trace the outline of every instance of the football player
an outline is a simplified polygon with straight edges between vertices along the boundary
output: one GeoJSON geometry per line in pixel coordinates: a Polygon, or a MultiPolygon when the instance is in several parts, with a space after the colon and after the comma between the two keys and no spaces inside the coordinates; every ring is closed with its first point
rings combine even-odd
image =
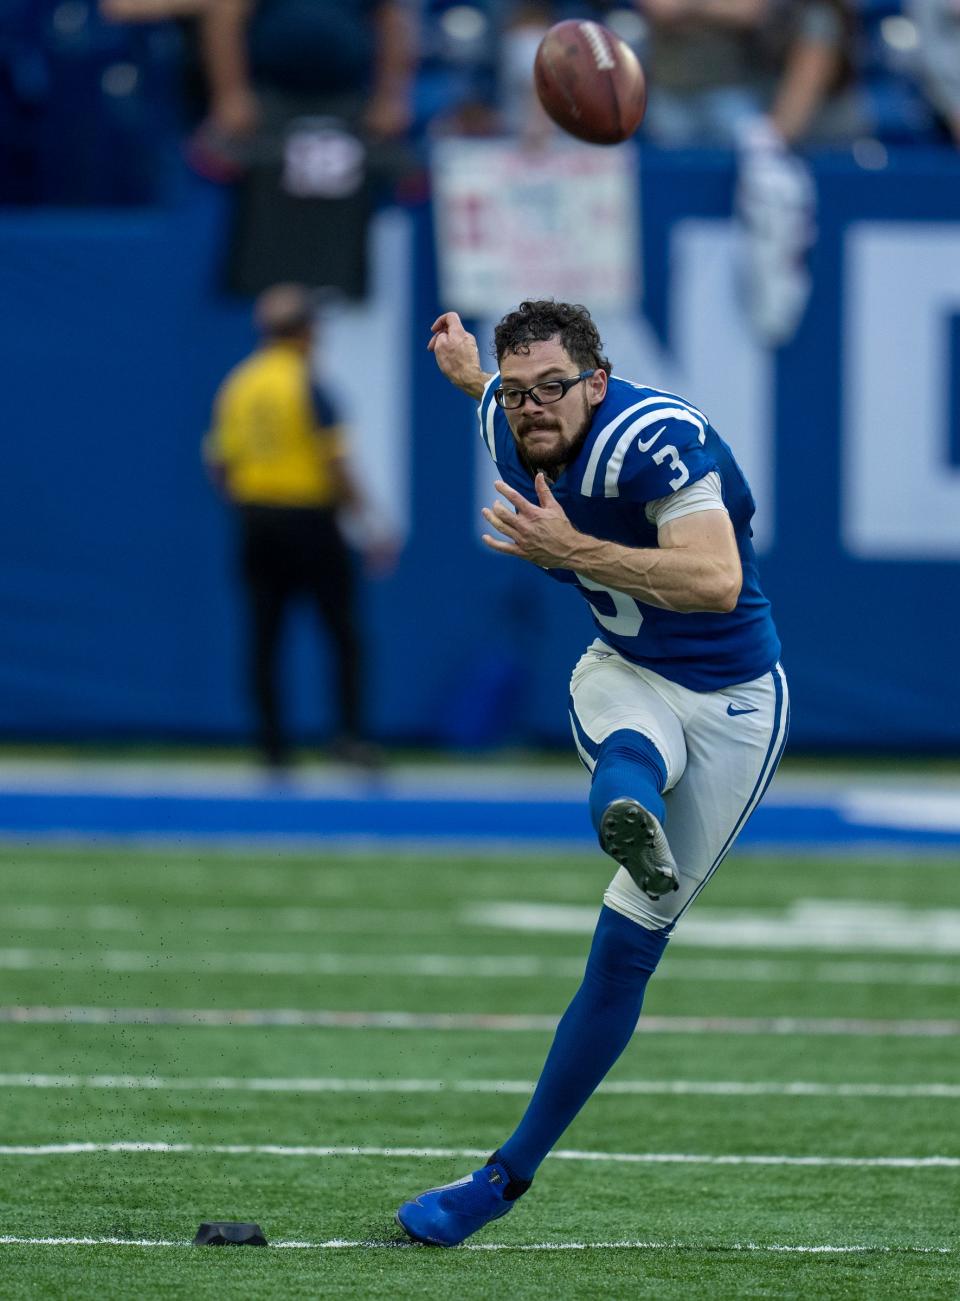
{"type": "Polygon", "coordinates": [[[636,1027],[647,982],[659,963],[674,927],[721,863],[770,783],[786,743],[789,708],[777,634],[759,580],[749,525],[756,506],[732,453],[698,408],[674,395],[612,375],[596,326],[585,308],[551,300],[524,302],[500,322],[493,335],[499,374],[484,373],[475,339],[452,311],[436,320],[429,345],[444,376],[479,403],[480,430],[498,470],[498,500],[482,512],[491,530],[482,541],[500,555],[532,562],[589,603],[598,634],[572,672],[569,707],[574,744],[591,777],[589,807],[601,848],[620,865],[605,895],[582,984],[562,1018],[535,1091],[519,1124],[479,1171],[403,1203],[396,1216],[416,1241],[451,1247],[510,1210],[530,1186],[538,1167],[624,1050],[636,1027]]]}

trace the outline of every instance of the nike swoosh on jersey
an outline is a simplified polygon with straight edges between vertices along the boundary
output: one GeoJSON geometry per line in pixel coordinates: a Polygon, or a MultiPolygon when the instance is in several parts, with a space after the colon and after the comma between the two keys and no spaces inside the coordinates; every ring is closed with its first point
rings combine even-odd
{"type": "Polygon", "coordinates": [[[756,711],[757,713],[758,707],[745,707],[739,708],[731,703],[727,708],[727,713],[730,717],[734,717],[751,713],[756,711]]]}

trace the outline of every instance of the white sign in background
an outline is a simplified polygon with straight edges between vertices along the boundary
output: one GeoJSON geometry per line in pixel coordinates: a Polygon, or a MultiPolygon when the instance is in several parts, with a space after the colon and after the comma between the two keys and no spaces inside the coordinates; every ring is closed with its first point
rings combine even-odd
{"type": "Polygon", "coordinates": [[[637,156],[630,144],[606,150],[559,140],[532,151],[511,142],[446,140],[435,143],[431,156],[441,300],[446,308],[470,317],[499,316],[522,299],[548,297],[588,304],[593,312],[625,311],[639,300],[637,156]]]}
{"type": "Polygon", "coordinates": [[[949,320],[960,312],[960,225],[953,223],[856,223],[847,234],[845,246],[845,312],[843,541],[854,555],[879,558],[954,559],[960,556],[960,471],[949,463],[949,406],[950,383],[949,320]]]}

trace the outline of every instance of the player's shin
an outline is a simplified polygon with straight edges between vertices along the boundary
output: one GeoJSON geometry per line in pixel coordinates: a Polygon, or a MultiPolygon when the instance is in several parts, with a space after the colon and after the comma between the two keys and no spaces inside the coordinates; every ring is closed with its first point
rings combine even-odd
{"type": "Polygon", "coordinates": [[[593,773],[589,804],[592,822],[599,836],[604,813],[613,801],[626,797],[636,801],[663,823],[666,814],[661,792],[666,785],[667,775],[665,763],[657,747],[644,734],[628,729],[622,729],[613,733],[600,745],[593,773]]]}
{"type": "Polygon", "coordinates": [[[662,794],[667,778],[666,764],[657,747],[644,734],[628,729],[621,729],[611,734],[600,746],[594,768],[590,799],[591,815],[602,849],[625,868],[641,890],[654,899],[679,888],[679,873],[664,832],[665,808],[662,794]]]}
{"type": "Polygon", "coordinates": [[[662,931],[650,931],[605,905],[600,914],[582,984],[559,1024],[535,1093],[518,1128],[495,1154],[517,1181],[531,1181],[537,1168],[631,1041],[640,1012],[646,985],[667,944],[668,934],[662,931]]]}

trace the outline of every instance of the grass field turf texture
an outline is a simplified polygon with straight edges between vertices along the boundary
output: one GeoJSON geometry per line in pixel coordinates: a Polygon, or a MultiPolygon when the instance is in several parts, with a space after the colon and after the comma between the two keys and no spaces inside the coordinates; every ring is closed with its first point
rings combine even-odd
{"type": "Polygon", "coordinates": [[[724,921],[745,913],[781,920],[806,900],[905,911],[934,941],[906,948],[895,937],[844,948],[685,944],[680,931],[648,991],[645,1016],[746,1019],[740,1034],[707,1025],[639,1034],[609,1079],[619,1089],[598,1093],[561,1142],[562,1152],[695,1157],[701,1161],[550,1158],[518,1209],[457,1252],[382,1245],[401,1241],[391,1216],[402,1198],[478,1165],[471,1157],[394,1154],[439,1149],[489,1151],[514,1125],[551,1039],[547,1028],[483,1029],[483,1015],[557,1017],[574,991],[589,942],[588,930],[512,930],[490,921],[492,903],[563,905],[595,911],[609,872],[602,855],[484,854],[157,850],[36,846],[0,850],[0,1004],[33,1010],[34,1020],[0,1022],[2,1148],[88,1143],[194,1145],[191,1151],[0,1152],[3,1194],[0,1237],[123,1239],[121,1244],[0,1244],[0,1296],[393,1297],[952,1297],[960,1296],[960,1167],[955,1165],[711,1164],[709,1158],[960,1158],[960,1039],[922,1029],[960,1014],[960,970],[952,939],[960,908],[960,860],[946,856],[732,856],[691,914],[724,921]],[[464,1014],[463,1029],[242,1025],[49,1023],[65,1008],[144,1009],[162,1020],[191,1009],[464,1014]],[[313,1245],[226,1252],[186,1246],[201,1219],[257,1219],[271,1241],[313,1245]],[[752,1018],[831,1019],[833,1033],[761,1033],[752,1018]],[[211,1147],[267,1146],[279,1152],[215,1152],[211,1147]],[[304,1146],[342,1149],[324,1156],[283,1152],[304,1146]]]}

